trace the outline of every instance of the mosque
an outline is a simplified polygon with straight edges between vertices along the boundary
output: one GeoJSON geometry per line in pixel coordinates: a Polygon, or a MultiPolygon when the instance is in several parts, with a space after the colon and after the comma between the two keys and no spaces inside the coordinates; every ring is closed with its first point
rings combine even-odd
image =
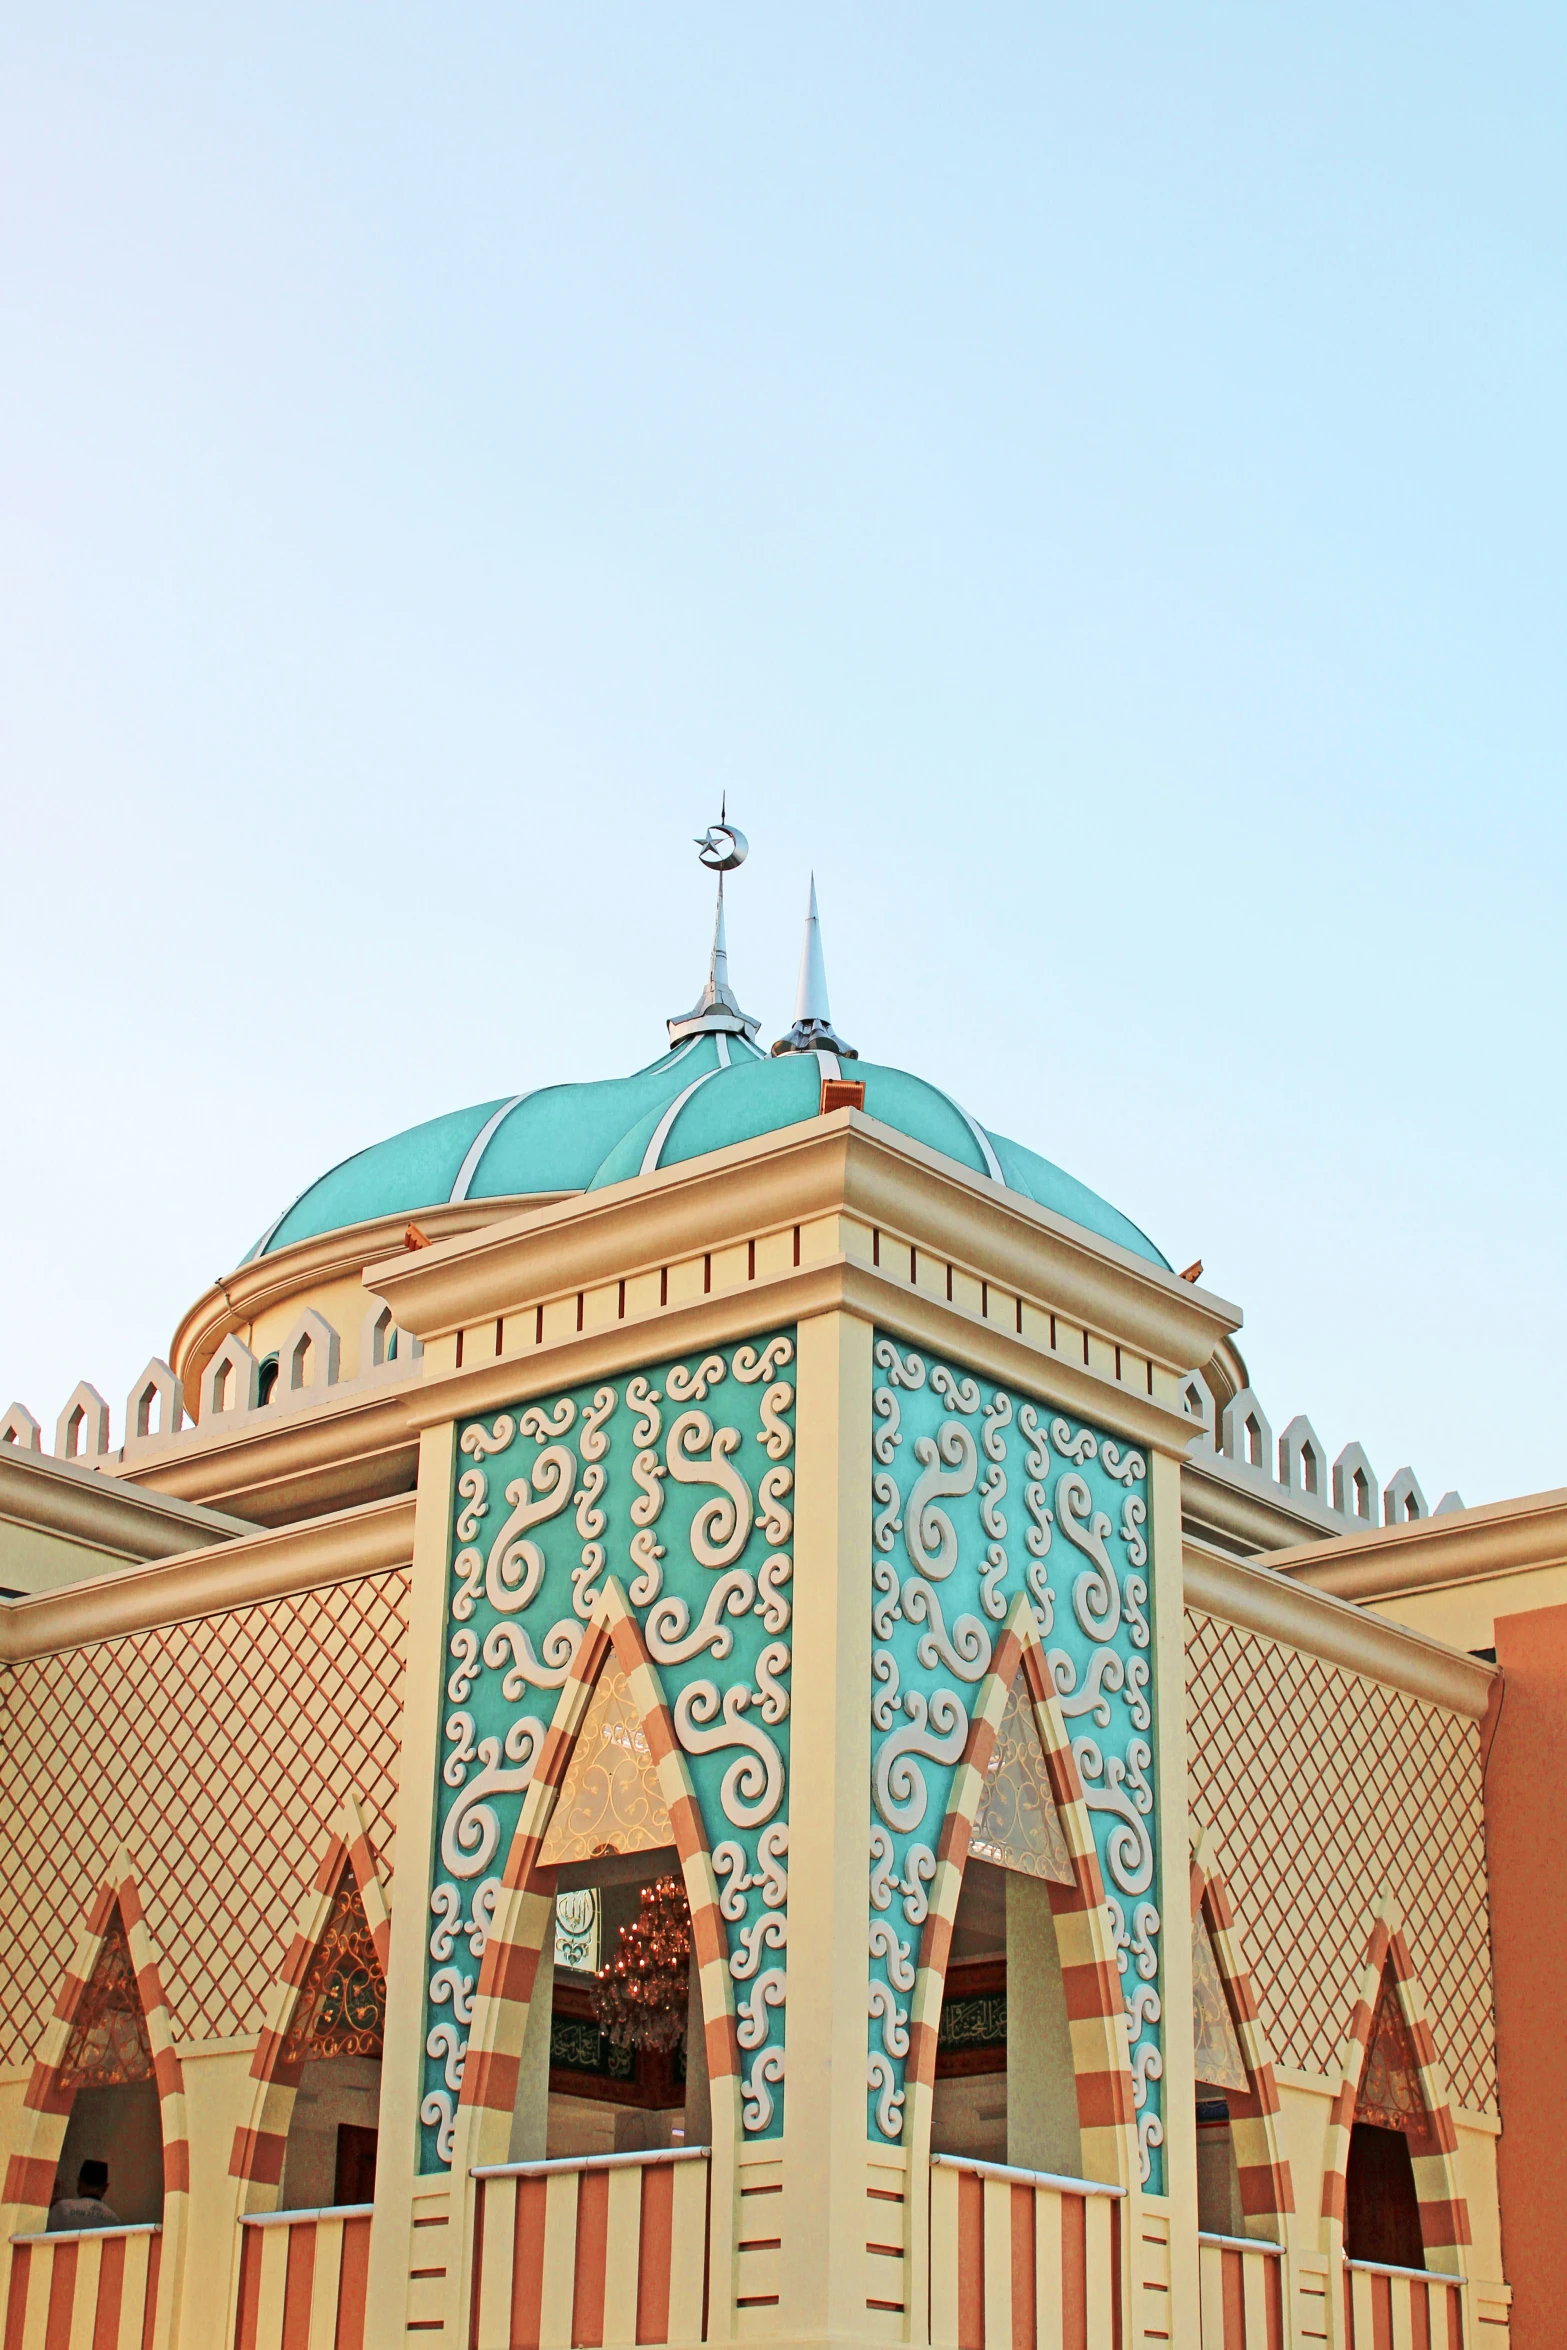
{"type": "Polygon", "coordinates": [[[1564,2178],[1555,2122],[1567,2081],[1553,1971],[1567,1904],[1559,1822],[1567,1786],[1567,1493],[1432,1513],[1410,1468],[1381,1481],[1359,1443],[1330,1457],[1304,1415],[1275,1434],[1235,1341],[1242,1316],[1099,1196],[927,1079],[860,1057],[833,1028],[813,889],[795,1022],[771,1047],[729,980],[723,890],[747,849],[726,818],[699,845],[719,894],[706,986],[632,1076],[517,1091],[366,1148],[310,1185],[186,1314],[132,1388],[121,1426],[86,1381],[45,1429],[19,1404],[0,1423],[0,2114],[2,2350],[576,2350],[731,2343],[955,2350],[1500,2350],[1556,2344],[1564,2178]]]}

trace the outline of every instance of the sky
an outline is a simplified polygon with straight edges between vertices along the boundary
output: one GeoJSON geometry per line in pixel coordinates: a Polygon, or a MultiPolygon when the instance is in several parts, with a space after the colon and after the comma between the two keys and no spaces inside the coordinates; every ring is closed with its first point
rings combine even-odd
{"type": "Polygon", "coordinates": [[[691,847],[725,793],[753,848],[728,897],[732,980],[770,1038],[788,1024],[810,871],[816,872],[836,1023],[868,1058],[914,1068],[1104,1193],[1246,1315],[1240,1343],[1266,1410],[1474,1502],[1567,1483],[1562,1068],[1567,16],[1547,6],[1148,6],[610,6],[58,5],[0,17],[0,1388],[52,1425],[78,1377],[122,1400],[186,1307],[313,1177],[355,1149],[441,1110],[650,1061],[703,977],[712,891],[691,847]]]}

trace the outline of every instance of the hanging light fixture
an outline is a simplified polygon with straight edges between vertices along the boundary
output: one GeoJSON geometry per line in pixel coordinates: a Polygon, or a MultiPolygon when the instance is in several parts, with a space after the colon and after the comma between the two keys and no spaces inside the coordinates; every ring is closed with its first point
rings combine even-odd
{"type": "Polygon", "coordinates": [[[618,2047],[670,2051],[684,2041],[688,2006],[691,1929],[689,1902],[678,1879],[666,1875],[641,1889],[639,1916],[619,1931],[616,1952],[595,1976],[594,2005],[601,2031],[618,2047]]]}

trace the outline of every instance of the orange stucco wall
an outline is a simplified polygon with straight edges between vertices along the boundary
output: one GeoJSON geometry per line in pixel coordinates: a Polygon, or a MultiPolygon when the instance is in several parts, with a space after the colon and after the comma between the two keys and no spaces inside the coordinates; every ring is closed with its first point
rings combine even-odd
{"type": "Polygon", "coordinates": [[[1567,2232],[1567,2152],[1561,2119],[1567,2110],[1567,2043],[1561,2027],[1561,1956],[1567,1941],[1567,1605],[1496,1618],[1497,1659],[1506,1672],[1486,1775],[1486,1807],[1497,2020],[1500,2105],[1499,2177],[1505,2271],[1514,2291],[1512,2350],[1558,2350],[1562,2339],[1560,2283],[1567,2232]]]}

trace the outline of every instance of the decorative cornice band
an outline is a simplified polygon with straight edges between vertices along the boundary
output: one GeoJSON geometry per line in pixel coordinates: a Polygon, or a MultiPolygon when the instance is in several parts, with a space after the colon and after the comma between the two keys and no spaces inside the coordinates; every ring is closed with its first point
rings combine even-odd
{"type": "Polygon", "coordinates": [[[1243,1562],[1188,1538],[1183,1546],[1185,1599],[1187,1606],[1478,1721],[1486,1712],[1497,1668],[1281,1574],[1275,1567],[1243,1562]]]}
{"type": "Polygon", "coordinates": [[[1295,1581],[1344,1598],[1371,1599],[1409,1596],[1460,1583],[1472,1583],[1567,1564],[1567,1489],[1556,1489],[1391,1527],[1362,1529],[1324,1544],[1294,1547],[1274,1555],[1271,1564],[1295,1581]]]}
{"type": "Polygon", "coordinates": [[[414,1427],[405,1405],[418,1391],[417,1380],[402,1386],[367,1387],[358,1381],[329,1391],[315,1408],[286,1414],[248,1414],[237,1427],[186,1431],[179,1445],[145,1459],[133,1454],[121,1471],[122,1479],[170,1490],[190,1500],[219,1500],[259,1525],[315,1515],[334,1504],[343,1508],[379,1485],[383,1494],[411,1479],[416,1467],[414,1427]]]}
{"type": "Polygon", "coordinates": [[[843,1256],[827,1262],[702,1298],[658,1314],[442,1374],[429,1370],[399,1398],[413,1428],[467,1417],[663,1358],[714,1346],[784,1323],[835,1311],[849,1312],[911,1343],[1108,1425],[1139,1442],[1182,1456],[1190,1436],[1190,1420],[1145,1395],[1019,1338],[959,1307],[909,1289],[843,1256]]]}
{"type": "Polygon", "coordinates": [[[416,1499],[411,1494],[369,1504],[301,1525],[244,1537],[227,1544],[76,1583],[61,1590],[0,1602],[0,1663],[15,1663],[411,1564],[416,1499]]]}
{"type": "Polygon", "coordinates": [[[147,1491],[106,1472],[7,1446],[0,1449],[0,1519],[34,1531],[56,1535],[119,1558],[156,1559],[206,1544],[221,1543],[249,1530],[242,1521],[182,1500],[147,1491]]]}
{"type": "Polygon", "coordinates": [[[1242,1469],[1210,1447],[1188,1447],[1182,1470],[1183,1521],[1192,1536],[1241,1553],[1267,1553],[1271,1564],[1281,1550],[1300,1551],[1303,1545],[1332,1540],[1346,1521],[1330,1516],[1311,1500],[1269,1481],[1248,1467],[1242,1469]]]}

